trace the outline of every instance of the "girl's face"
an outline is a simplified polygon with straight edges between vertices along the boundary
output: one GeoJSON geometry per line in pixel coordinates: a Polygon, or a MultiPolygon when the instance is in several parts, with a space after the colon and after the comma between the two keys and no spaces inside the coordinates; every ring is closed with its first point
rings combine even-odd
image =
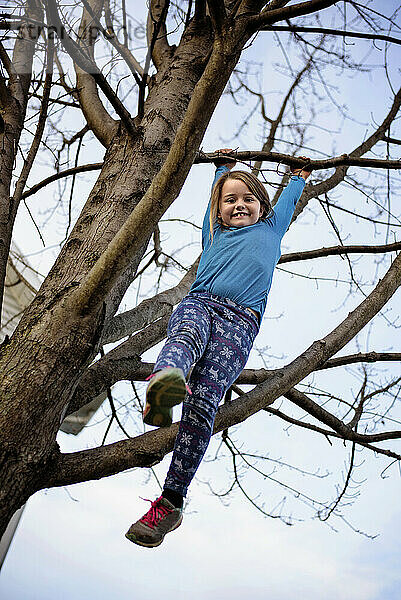
{"type": "Polygon", "coordinates": [[[219,203],[219,215],[225,226],[232,227],[243,227],[256,224],[262,215],[263,211],[260,202],[252,193],[247,186],[241,179],[228,179],[224,183],[221,192],[219,203]]]}

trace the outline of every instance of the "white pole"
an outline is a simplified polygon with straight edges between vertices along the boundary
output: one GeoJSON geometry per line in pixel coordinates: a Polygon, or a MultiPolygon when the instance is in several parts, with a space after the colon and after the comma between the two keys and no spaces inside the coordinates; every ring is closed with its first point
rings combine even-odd
{"type": "Polygon", "coordinates": [[[0,541],[0,571],[3,564],[11,543],[16,530],[23,512],[25,505],[24,505],[15,512],[8,525],[0,541]]]}

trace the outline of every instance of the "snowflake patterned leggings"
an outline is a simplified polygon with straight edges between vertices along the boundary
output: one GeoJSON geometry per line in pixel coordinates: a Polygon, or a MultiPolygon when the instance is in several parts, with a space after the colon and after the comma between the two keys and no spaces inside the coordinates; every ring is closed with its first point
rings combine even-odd
{"type": "Polygon", "coordinates": [[[245,366],[248,357],[259,328],[258,321],[255,315],[232,301],[206,292],[195,292],[185,297],[171,316],[168,327],[167,340],[155,364],[155,371],[169,366],[181,368],[186,376],[194,364],[188,383],[193,394],[187,394],[183,404],[182,417],[176,440],[171,463],[164,486],[184,496],[209,444],[218,405],[227,389],[232,385],[245,366]]]}

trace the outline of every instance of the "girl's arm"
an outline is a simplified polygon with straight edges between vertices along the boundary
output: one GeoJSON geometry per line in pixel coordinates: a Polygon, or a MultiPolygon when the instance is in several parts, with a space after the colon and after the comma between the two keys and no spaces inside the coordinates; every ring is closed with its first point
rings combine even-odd
{"type": "MultiPolygon", "coordinates": [[[[290,223],[297,203],[304,189],[306,180],[310,176],[311,171],[304,167],[300,169],[295,169],[291,171],[291,180],[281,194],[274,208],[274,226],[280,235],[284,235],[290,223]]],[[[307,157],[302,156],[301,158],[308,160],[307,157]]]]}
{"type": "MultiPolygon", "coordinates": [[[[213,161],[216,167],[215,174],[211,188],[211,192],[215,185],[221,176],[225,173],[229,171],[235,166],[236,162],[234,159],[226,159],[222,156],[213,161]]],[[[210,215],[210,198],[204,218],[202,229],[202,235],[203,247],[205,244],[205,240],[209,239],[210,231],[210,223],[209,219],[210,215]]],[[[235,152],[231,149],[221,149],[215,152],[221,154],[231,153],[235,152]]]]}

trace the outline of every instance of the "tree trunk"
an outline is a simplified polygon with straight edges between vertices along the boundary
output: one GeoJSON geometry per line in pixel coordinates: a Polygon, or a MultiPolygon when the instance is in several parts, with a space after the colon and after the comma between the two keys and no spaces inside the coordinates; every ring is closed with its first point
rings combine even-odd
{"type": "MultiPolygon", "coordinates": [[[[1,517],[0,536],[14,512],[32,493],[45,486],[46,469],[59,453],[55,440],[58,429],[80,377],[96,353],[105,320],[113,314],[143,254],[144,246],[142,241],[117,284],[102,304],[80,314],[69,308],[68,300],[130,215],[164,162],[184,117],[198,81],[204,70],[211,47],[211,32],[205,27],[197,31],[189,27],[167,68],[157,75],[146,100],[144,116],[132,137],[121,129],[114,138],[106,154],[103,169],[67,242],[32,304],[25,313],[11,340],[0,349],[0,371],[5,374],[0,384],[0,479],[4,484],[0,492],[1,517]]],[[[199,92],[199,98],[210,97],[210,102],[202,115],[189,113],[186,118],[189,138],[179,150],[187,160],[178,173],[174,173],[177,192],[190,167],[189,159],[194,156],[218,100],[239,57],[242,44],[237,43],[237,52],[221,48],[213,53],[214,60],[199,92]]]]}

